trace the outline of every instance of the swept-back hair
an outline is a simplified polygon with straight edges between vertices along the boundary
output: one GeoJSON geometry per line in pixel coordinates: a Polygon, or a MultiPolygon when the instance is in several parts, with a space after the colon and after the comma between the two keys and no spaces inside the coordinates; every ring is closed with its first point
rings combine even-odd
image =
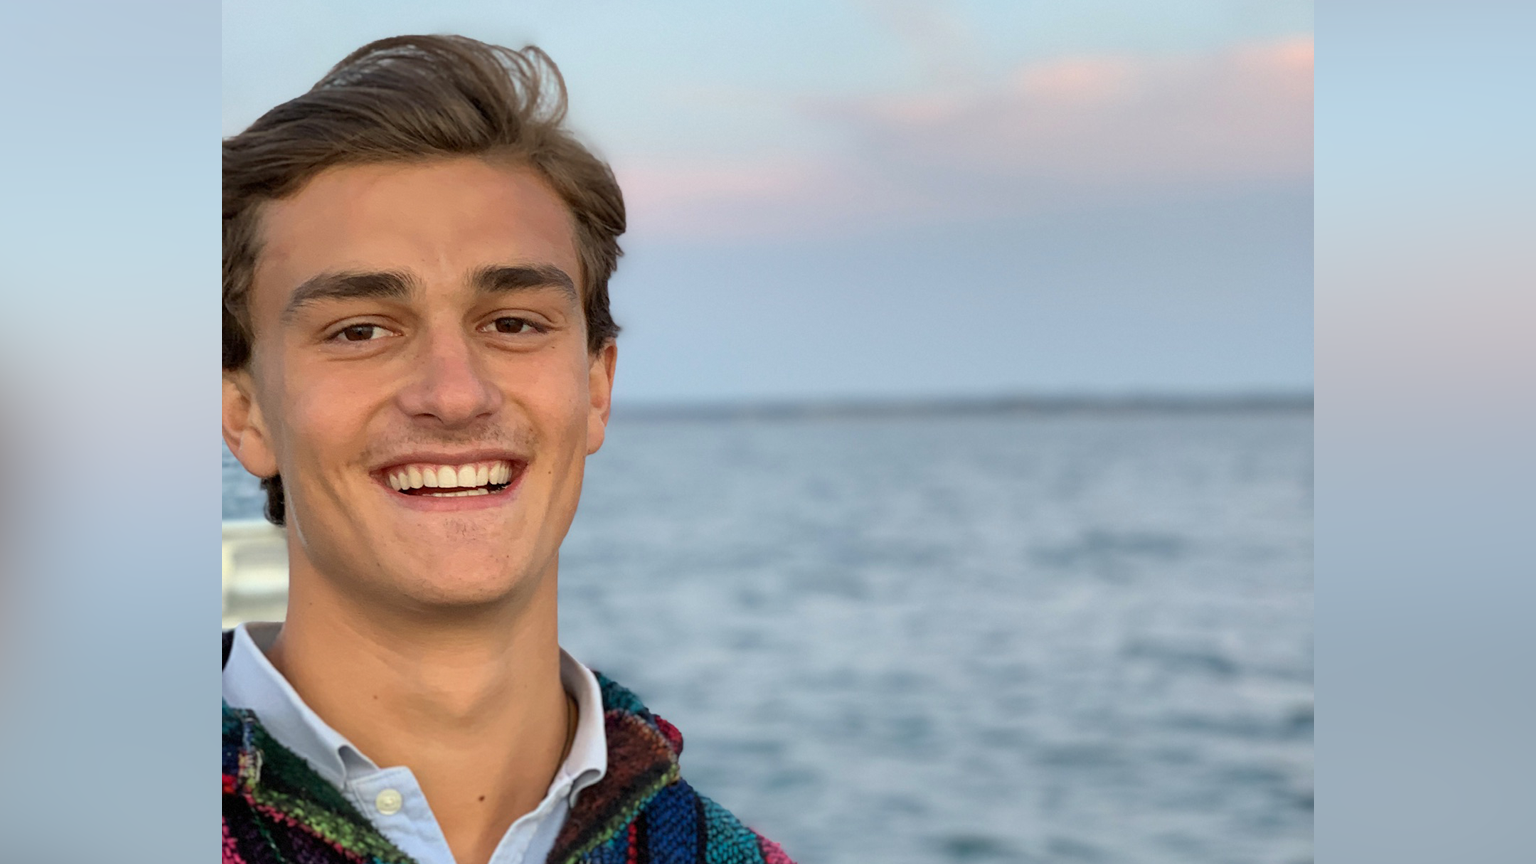
{"type": "MultiPolygon", "coordinates": [[[[532,45],[517,51],[459,36],[398,36],[371,42],[343,59],[306,93],[272,109],[244,131],[223,141],[223,367],[227,372],[247,367],[253,350],[248,297],[260,250],[262,205],[295,193],[319,172],[338,165],[417,161],[456,156],[481,156],[533,168],[546,180],[570,210],[581,269],[580,286],[590,352],[600,351],[619,331],[610,313],[607,285],[621,252],[618,241],[626,226],[623,197],[611,170],[564,127],[568,100],[560,71],[545,53],[532,45]]],[[[280,476],[262,480],[268,495],[266,518],[281,525],[285,514],[280,476]]]]}

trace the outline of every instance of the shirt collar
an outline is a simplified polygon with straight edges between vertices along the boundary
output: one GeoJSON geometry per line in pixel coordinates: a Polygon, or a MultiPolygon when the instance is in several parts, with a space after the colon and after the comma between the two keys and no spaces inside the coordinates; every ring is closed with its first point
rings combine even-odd
{"type": "Polygon", "coordinates": [[[569,800],[573,807],[581,790],[598,782],[605,776],[607,768],[607,747],[603,705],[600,685],[594,673],[561,649],[561,677],[563,689],[575,699],[578,709],[578,721],[569,752],[550,788],[559,788],[563,782],[570,782],[569,800]]]}
{"type": "MultiPolygon", "coordinates": [[[[379,770],[378,766],[312,711],[265,655],[280,630],[280,623],[246,623],[236,626],[232,648],[223,672],[223,697],[232,708],[252,710],[272,737],[310,763],[324,778],[340,789],[349,779],[379,770]]],[[[569,753],[551,783],[551,791],[568,786],[572,805],[580,791],[600,781],[607,771],[607,747],[600,685],[594,673],[561,649],[560,668],[562,687],[578,704],[578,722],[569,753]]]]}

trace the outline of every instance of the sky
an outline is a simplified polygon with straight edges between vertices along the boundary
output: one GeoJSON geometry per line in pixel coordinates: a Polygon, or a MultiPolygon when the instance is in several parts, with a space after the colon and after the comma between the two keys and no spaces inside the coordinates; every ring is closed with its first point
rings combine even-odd
{"type": "Polygon", "coordinates": [[[223,135],[233,135],[269,108],[304,91],[341,57],[371,39],[408,32],[454,32],[508,45],[538,44],[558,63],[569,87],[572,126],[616,170],[630,213],[624,256],[609,288],[622,333],[616,400],[631,403],[1064,394],[1183,394],[1311,390],[1312,370],[1312,4],[1287,0],[1081,0],[1073,3],[906,0],[782,0],[773,4],[585,0],[439,3],[226,1],[223,5],[223,135]]]}

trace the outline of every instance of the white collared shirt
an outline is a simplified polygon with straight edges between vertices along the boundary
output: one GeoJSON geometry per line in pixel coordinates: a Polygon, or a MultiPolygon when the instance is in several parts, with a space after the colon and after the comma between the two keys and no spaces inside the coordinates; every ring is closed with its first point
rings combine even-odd
{"type": "MultiPolygon", "coordinates": [[[[266,654],[282,625],[274,623],[249,623],[236,627],[231,652],[223,672],[223,698],[232,708],[253,710],[269,735],[301,757],[363,813],[388,840],[420,864],[455,864],[450,848],[409,767],[380,768],[313,712],[269,661],[266,654]]],[[[594,674],[561,649],[561,682],[578,705],[578,723],[569,753],[537,808],[514,821],[496,848],[488,864],[519,864],[545,861],[579,792],[602,779],[606,771],[606,745],[600,687],[594,674]]]]}

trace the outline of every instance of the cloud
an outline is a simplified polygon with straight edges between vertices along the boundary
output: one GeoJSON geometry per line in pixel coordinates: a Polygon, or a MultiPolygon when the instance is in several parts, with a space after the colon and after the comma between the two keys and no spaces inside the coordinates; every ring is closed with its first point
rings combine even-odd
{"type": "Polygon", "coordinates": [[[1003,87],[982,93],[907,99],[849,107],[849,120],[867,148],[882,148],[891,160],[914,167],[947,164],[1005,178],[1039,178],[1090,186],[1307,176],[1311,170],[1312,108],[1312,42],[1308,39],[1241,48],[1213,56],[1189,58],[1078,57],[1022,68],[1003,87]]]}
{"type": "Polygon", "coordinates": [[[1306,36],[1191,56],[1078,56],[1025,65],[992,84],[877,98],[802,101],[800,115],[842,145],[734,159],[615,159],[615,168],[630,200],[635,228],[677,236],[743,236],[823,233],[854,224],[905,224],[1025,214],[1085,201],[1112,201],[1171,191],[1191,191],[1308,181],[1312,168],[1312,37],[1306,36]]]}
{"type": "Polygon", "coordinates": [[[883,29],[897,39],[929,79],[950,84],[966,81],[974,70],[971,60],[977,47],[975,35],[951,2],[940,0],[860,0],[856,3],[883,29]]]}

